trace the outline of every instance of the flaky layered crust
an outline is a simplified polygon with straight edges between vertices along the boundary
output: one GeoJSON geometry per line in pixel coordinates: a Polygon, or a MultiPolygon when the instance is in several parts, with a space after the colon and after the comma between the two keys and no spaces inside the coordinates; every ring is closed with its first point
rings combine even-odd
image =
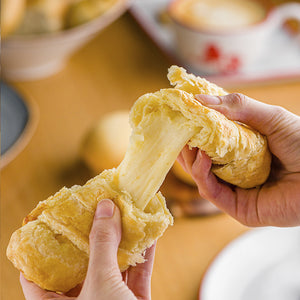
{"type": "Polygon", "coordinates": [[[221,88],[213,84],[202,78],[194,76],[193,74],[187,74],[185,70],[176,66],[172,66],[169,70],[168,77],[174,88],[184,93],[170,92],[164,93],[173,107],[180,110],[186,117],[199,126],[199,132],[187,143],[192,147],[197,147],[206,152],[208,156],[212,159],[213,165],[212,170],[214,174],[225,181],[243,188],[251,188],[260,185],[265,182],[269,175],[271,163],[271,155],[269,151],[266,137],[255,130],[247,126],[230,120],[220,113],[212,109],[209,109],[193,99],[194,95],[199,94],[216,95],[223,96],[229,94],[221,88]],[[182,98],[182,102],[177,100],[182,98]]]}
{"type": "Polygon", "coordinates": [[[65,292],[82,282],[85,277],[88,263],[89,251],[89,235],[97,203],[104,198],[112,199],[121,211],[122,221],[122,238],[118,253],[118,261],[121,271],[126,270],[129,266],[144,262],[143,253],[165,230],[172,222],[172,218],[165,205],[165,198],[159,193],[151,200],[144,211],[139,210],[128,193],[119,191],[116,187],[116,169],[105,171],[89,181],[83,186],[75,186],[69,189],[64,188],[54,195],[43,201],[25,218],[23,227],[14,232],[7,249],[7,256],[24,275],[29,280],[34,282],[44,289],[65,292]]]}

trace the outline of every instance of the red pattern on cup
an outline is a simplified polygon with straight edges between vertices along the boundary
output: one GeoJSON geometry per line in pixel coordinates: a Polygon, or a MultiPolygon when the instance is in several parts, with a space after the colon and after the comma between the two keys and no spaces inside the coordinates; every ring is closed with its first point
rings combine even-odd
{"type": "Polygon", "coordinates": [[[220,56],[220,51],[218,47],[214,44],[209,44],[211,45],[208,45],[205,51],[204,57],[204,61],[206,62],[217,61],[219,60],[221,55],[220,56]]]}
{"type": "Polygon", "coordinates": [[[241,66],[241,62],[239,58],[238,57],[238,56],[233,55],[230,59],[228,64],[226,66],[224,71],[227,73],[233,73],[237,72],[240,68],[241,66]]]}

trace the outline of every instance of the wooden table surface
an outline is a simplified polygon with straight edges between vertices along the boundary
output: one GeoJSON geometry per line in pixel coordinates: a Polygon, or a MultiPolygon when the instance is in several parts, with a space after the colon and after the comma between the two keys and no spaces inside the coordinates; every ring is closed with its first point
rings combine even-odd
{"type": "MultiPolygon", "coordinates": [[[[35,133],[24,151],[1,171],[1,283],[3,300],[18,300],[23,298],[18,279],[18,273],[5,257],[5,250],[11,233],[20,226],[22,219],[40,200],[44,200],[63,186],[70,186],[74,184],[82,184],[92,176],[85,166],[80,162],[79,146],[85,132],[102,114],[117,109],[129,109],[137,97],[147,92],[151,92],[168,86],[166,75],[169,62],[144,34],[127,13],[96,37],[93,41],[73,56],[61,72],[49,78],[37,81],[12,83],[14,87],[27,99],[33,99],[39,111],[39,120],[35,133]]],[[[200,281],[211,261],[226,244],[248,229],[224,214],[211,217],[175,219],[175,223],[158,242],[152,285],[153,299],[166,300],[176,300],[197,299],[200,281]]],[[[238,91],[265,102],[283,106],[297,114],[300,114],[300,80],[294,82],[273,84],[231,89],[238,91]]]]}

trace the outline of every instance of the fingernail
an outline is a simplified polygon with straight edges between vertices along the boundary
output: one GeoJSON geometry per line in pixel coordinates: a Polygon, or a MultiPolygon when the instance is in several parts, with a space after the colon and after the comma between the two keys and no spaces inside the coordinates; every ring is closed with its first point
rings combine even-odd
{"type": "Polygon", "coordinates": [[[199,148],[197,155],[198,153],[198,157],[201,158],[202,158],[202,152],[199,148]]]}
{"type": "Polygon", "coordinates": [[[197,100],[201,103],[205,105],[217,105],[221,104],[221,100],[220,97],[216,96],[204,95],[200,94],[202,95],[197,95],[195,96],[197,100]]]}
{"type": "Polygon", "coordinates": [[[96,219],[105,218],[109,218],[113,216],[114,212],[114,204],[111,200],[107,199],[103,199],[105,200],[102,200],[98,203],[97,208],[95,213],[95,217],[96,219]]]}

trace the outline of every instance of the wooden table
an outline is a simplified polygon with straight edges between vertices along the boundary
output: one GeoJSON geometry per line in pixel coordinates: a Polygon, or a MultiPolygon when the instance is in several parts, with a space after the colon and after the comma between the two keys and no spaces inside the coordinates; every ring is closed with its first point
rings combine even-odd
{"type": "MultiPolygon", "coordinates": [[[[35,100],[40,116],[37,128],[30,142],[23,152],[1,172],[1,242],[2,300],[18,300],[23,298],[18,279],[18,273],[6,258],[4,253],[11,233],[20,226],[23,217],[40,201],[52,194],[65,185],[82,184],[92,176],[80,161],[79,154],[79,146],[85,132],[102,114],[117,109],[129,109],[139,95],[169,86],[165,74],[170,63],[143,33],[129,15],[125,15],[96,37],[92,42],[71,58],[63,71],[47,79],[31,82],[18,82],[13,84],[26,98],[35,100]]],[[[176,300],[197,299],[198,290],[202,276],[212,260],[223,247],[248,229],[224,214],[212,217],[176,219],[174,226],[168,229],[164,237],[159,240],[153,276],[153,299],[166,300],[176,300]]],[[[300,115],[300,81],[291,83],[277,84],[234,89],[271,104],[281,105],[300,115]]]]}

